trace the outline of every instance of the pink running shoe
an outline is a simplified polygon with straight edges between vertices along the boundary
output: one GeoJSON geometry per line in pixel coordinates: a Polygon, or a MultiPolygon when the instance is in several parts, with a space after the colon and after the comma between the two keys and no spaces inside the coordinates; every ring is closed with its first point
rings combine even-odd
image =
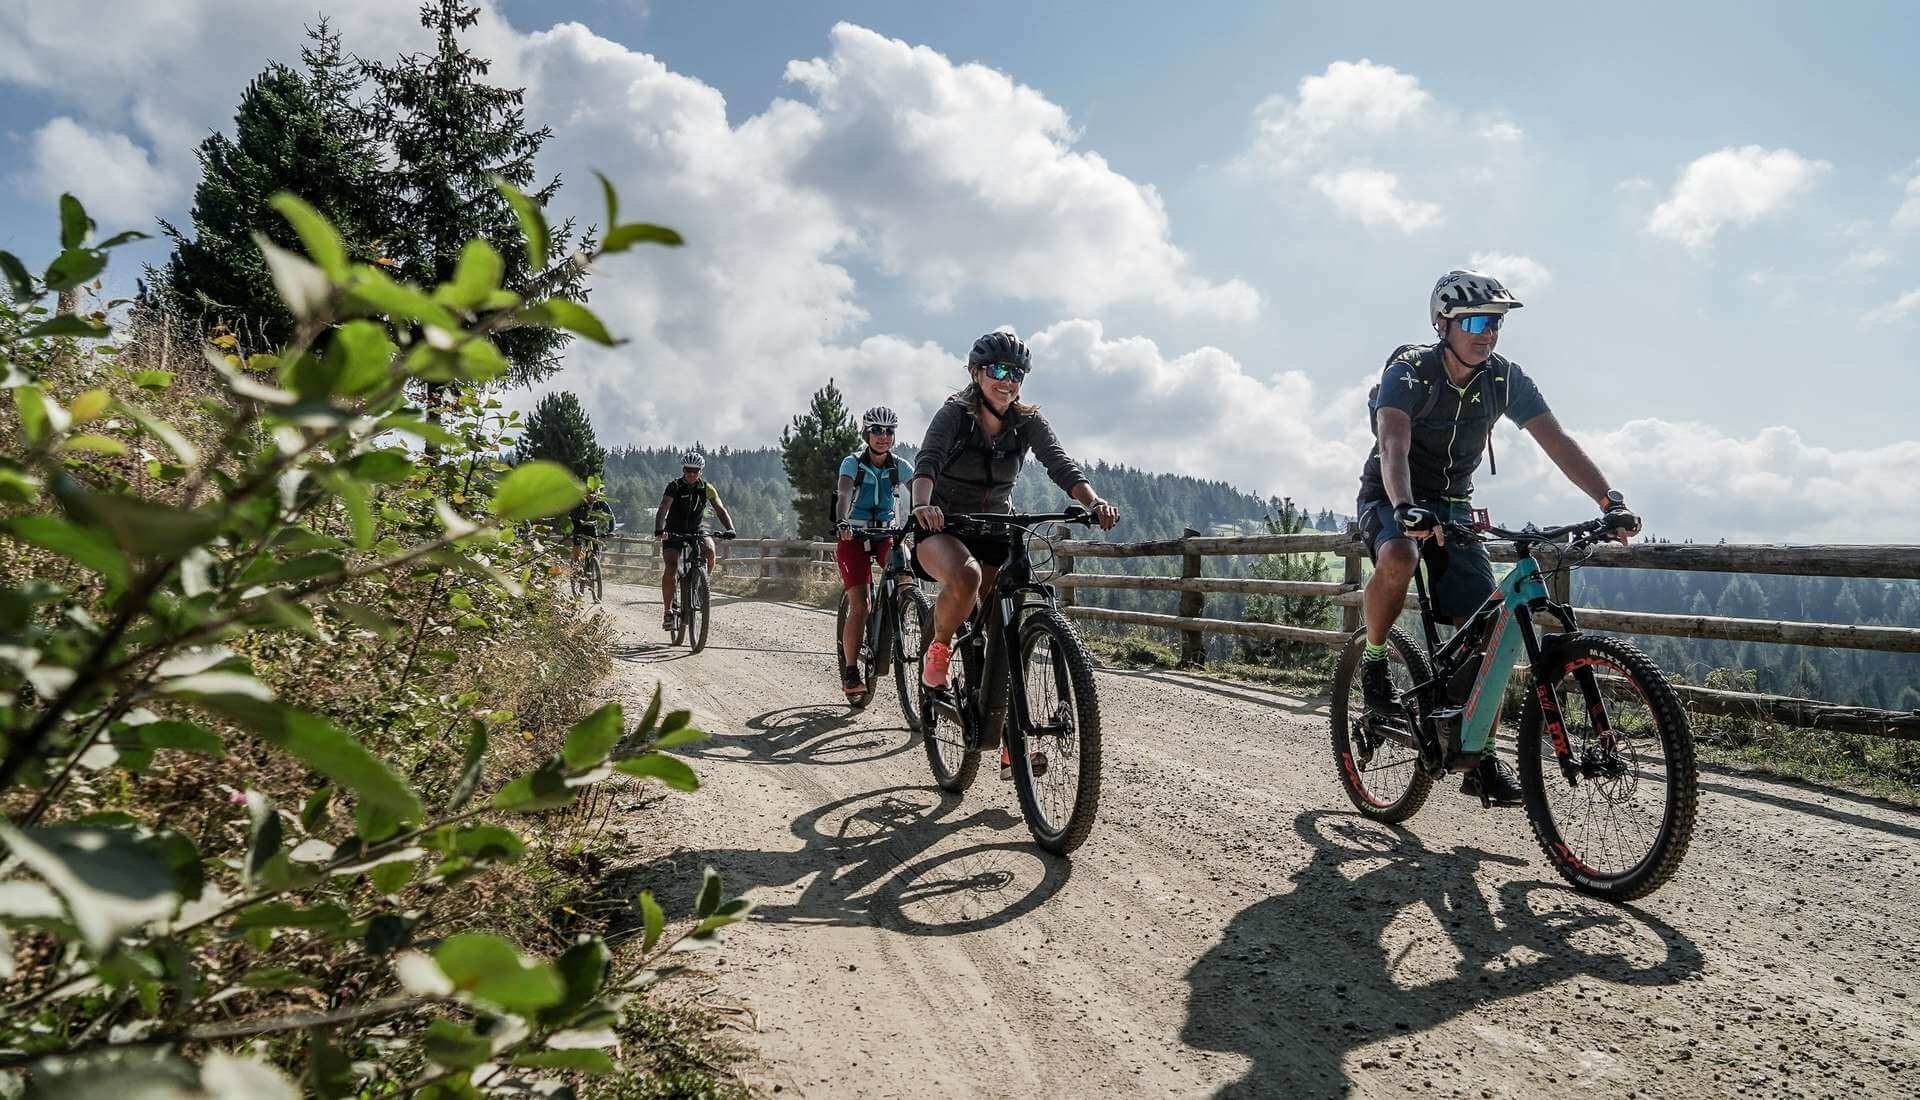
{"type": "Polygon", "coordinates": [[[922,684],[928,688],[945,690],[948,686],[948,677],[951,654],[950,645],[936,642],[929,646],[923,657],[922,684]]]}

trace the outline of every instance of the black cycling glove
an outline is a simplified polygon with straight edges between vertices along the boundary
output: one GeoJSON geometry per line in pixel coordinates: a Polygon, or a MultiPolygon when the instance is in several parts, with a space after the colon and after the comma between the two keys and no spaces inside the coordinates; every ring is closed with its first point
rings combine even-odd
{"type": "Polygon", "coordinates": [[[1402,531],[1408,533],[1429,531],[1438,527],[1440,523],[1439,518],[1434,511],[1411,504],[1401,504],[1394,507],[1394,519],[1402,531]]]}

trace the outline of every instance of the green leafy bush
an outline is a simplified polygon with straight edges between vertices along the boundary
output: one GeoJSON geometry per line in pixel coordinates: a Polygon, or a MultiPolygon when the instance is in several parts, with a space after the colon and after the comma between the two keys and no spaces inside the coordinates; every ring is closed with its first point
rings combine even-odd
{"type": "MultiPolygon", "coordinates": [[[[619,952],[588,934],[549,959],[486,929],[472,890],[527,855],[526,828],[622,774],[691,791],[698,779],[669,749],[703,737],[656,698],[636,724],[610,703],[573,725],[558,753],[504,782],[490,773],[514,717],[472,693],[421,700],[392,724],[443,723],[464,741],[464,759],[396,765],[323,709],[296,704],[268,685],[275,659],[349,635],[391,640],[403,691],[416,660],[459,660],[441,639],[494,627],[488,616],[547,592],[540,521],[578,502],[583,486],[558,464],[497,460],[515,420],[479,389],[508,369],[493,337],[523,327],[556,327],[610,343],[599,320],[573,301],[527,300],[501,284],[505,264],[486,242],[469,243],[451,280],[427,290],[350,261],[335,229],[296,197],[274,200],[305,246],[305,257],[256,239],[297,330],[278,352],[243,357],[225,336],[198,350],[217,384],[205,395],[178,392],[176,371],[116,361],[106,316],[55,315],[42,301],[95,279],[129,233],[98,242],[79,202],[61,199],[61,251],[40,275],[0,251],[13,301],[0,305],[0,358],[19,442],[0,456],[0,534],[12,542],[0,595],[0,920],[0,1071],[27,1074],[31,1096],[89,1096],[139,1086],[141,1095],[255,1097],[315,1095],[481,1096],[613,1069],[614,1028],[650,985],[674,971],[670,953],[709,944],[749,910],[707,871],[690,926],[672,936],[652,897],[634,898],[641,934],[619,952]],[[281,761],[296,779],[276,790],[199,791],[207,829],[144,811],[158,753],[281,761]],[[461,394],[430,417],[409,401],[430,384],[461,394]],[[62,402],[52,377],[100,381],[62,402]],[[428,614],[399,610],[424,588],[428,614]]],[[[610,187],[607,242],[577,263],[642,242],[678,243],[669,229],[618,223],[610,187]]],[[[503,184],[540,270],[549,237],[537,205],[503,184]]]]}

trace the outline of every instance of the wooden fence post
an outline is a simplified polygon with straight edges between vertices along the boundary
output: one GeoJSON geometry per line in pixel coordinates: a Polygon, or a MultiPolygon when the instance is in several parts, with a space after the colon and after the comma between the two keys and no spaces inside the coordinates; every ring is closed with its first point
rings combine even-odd
{"type": "MultiPolygon", "coordinates": [[[[1062,586],[1056,589],[1058,606],[1062,608],[1072,608],[1075,604],[1075,588],[1071,586],[1062,586]]],[[[1074,568],[1074,555],[1058,555],[1056,579],[1072,573],[1074,568]]]]}
{"type": "MultiPolygon", "coordinates": [[[[1196,630],[1184,630],[1180,667],[1196,668],[1205,667],[1206,655],[1202,633],[1196,630]]],[[[1198,591],[1182,591],[1179,603],[1178,614],[1184,618],[1198,618],[1204,615],[1204,594],[1198,591]]],[[[1199,578],[1201,566],[1201,557],[1198,553],[1186,552],[1183,556],[1182,579],[1199,578]]],[[[1191,528],[1185,528],[1184,538],[1199,537],[1199,532],[1191,528]]]]}
{"type": "MultiPolygon", "coordinates": [[[[1362,568],[1360,556],[1356,554],[1344,558],[1343,583],[1358,587],[1362,582],[1362,568]]],[[[1362,626],[1362,610],[1359,605],[1342,607],[1342,630],[1350,634],[1362,626]]],[[[1350,522],[1347,527],[1348,534],[1356,538],[1360,537],[1358,523],[1350,522]]]]}

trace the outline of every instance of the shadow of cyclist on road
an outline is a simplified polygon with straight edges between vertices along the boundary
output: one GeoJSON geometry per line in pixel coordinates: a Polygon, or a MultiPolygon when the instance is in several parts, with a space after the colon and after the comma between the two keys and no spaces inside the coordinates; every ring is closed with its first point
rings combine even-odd
{"type": "Polygon", "coordinates": [[[900,727],[879,727],[857,724],[861,714],[840,706],[807,704],[771,710],[747,720],[744,731],[718,732],[709,740],[678,752],[684,756],[721,762],[782,765],[803,764],[842,765],[869,763],[914,749],[920,743],[912,732],[900,727]]]}
{"type": "MultiPolygon", "coordinates": [[[[1247,1075],[1217,1092],[1222,1097],[1343,1095],[1355,1089],[1344,1063],[1354,1049],[1385,1039],[1422,1032],[1501,999],[1532,993],[1576,977],[1640,986],[1674,984],[1701,970],[1701,954],[1686,937],[1645,913],[1588,898],[1546,881],[1510,881],[1499,886],[1495,904],[1483,893],[1478,877],[1486,864],[1525,865],[1527,861],[1461,846],[1448,851],[1429,850],[1410,832],[1333,811],[1310,811],[1294,819],[1297,832],[1314,853],[1289,892],[1257,903],[1234,916],[1221,940],[1189,970],[1190,998],[1183,1040],[1196,1048],[1239,1053],[1253,1060],[1247,1075]]],[[[1409,1071],[1417,1071],[1419,1052],[1411,1052],[1409,1071]]]]}
{"type": "Polygon", "coordinates": [[[673,915],[673,900],[686,909],[701,867],[711,864],[722,874],[730,894],[751,894],[759,903],[751,920],[804,925],[855,926],[877,925],[913,935],[955,935],[995,928],[1037,908],[1066,885],[1071,864],[1048,858],[1032,844],[1019,816],[1002,807],[977,807],[963,813],[962,800],[926,786],[899,786],[838,799],[794,818],[790,831],[804,842],[799,850],[716,849],[684,850],[614,874],[605,885],[610,897],[628,897],[650,888],[673,915]],[[1007,840],[972,840],[957,847],[945,842],[982,830],[1014,834],[1007,840]],[[801,886],[798,897],[787,897],[795,885],[801,886]]]}

